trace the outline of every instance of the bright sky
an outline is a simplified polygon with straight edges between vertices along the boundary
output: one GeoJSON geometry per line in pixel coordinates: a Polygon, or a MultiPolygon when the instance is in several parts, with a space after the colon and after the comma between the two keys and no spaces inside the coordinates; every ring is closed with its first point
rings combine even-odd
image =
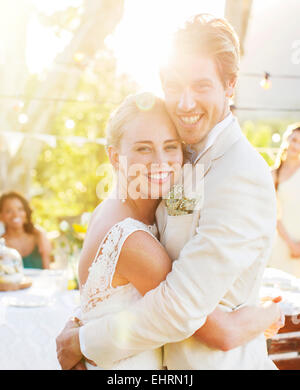
{"type": "MultiPolygon", "coordinates": [[[[118,63],[119,73],[125,72],[138,82],[142,89],[160,93],[158,74],[158,67],[164,56],[168,40],[171,32],[193,14],[204,12],[212,13],[217,16],[224,16],[225,0],[125,0],[125,10],[123,18],[113,35],[107,38],[106,44],[114,50],[118,63]]],[[[53,36],[52,32],[41,27],[37,21],[33,19],[30,30],[30,38],[31,44],[28,50],[28,63],[32,71],[39,71],[49,64],[57,52],[62,49],[69,36],[65,35],[65,41],[61,42],[53,36]]],[[[80,4],[81,0],[31,0],[43,10],[50,13],[55,9],[62,8],[68,3],[80,4]]]]}

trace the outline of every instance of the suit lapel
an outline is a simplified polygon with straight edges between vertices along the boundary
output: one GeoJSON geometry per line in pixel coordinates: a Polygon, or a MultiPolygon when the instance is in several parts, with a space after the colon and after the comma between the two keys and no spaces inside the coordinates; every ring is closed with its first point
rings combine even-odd
{"type": "MultiPolygon", "coordinates": [[[[201,164],[202,165],[201,169],[197,170],[197,181],[202,181],[209,171],[212,165],[212,162],[217,159],[224,155],[229,148],[242,137],[242,133],[239,125],[236,118],[228,127],[224,129],[215,141],[195,163],[195,165],[201,164]]],[[[167,210],[165,206],[165,202],[161,201],[157,209],[156,214],[156,218],[160,234],[164,233],[166,227],[168,215],[167,210]]],[[[200,210],[195,210],[193,214],[194,214],[193,222],[191,227],[190,236],[191,237],[195,234],[195,230],[197,226],[200,215],[200,210]]]]}
{"type": "MultiPolygon", "coordinates": [[[[223,156],[230,147],[235,143],[242,137],[242,133],[239,125],[236,118],[228,127],[224,129],[215,142],[211,147],[207,149],[203,155],[196,161],[194,169],[199,164],[203,165],[199,171],[200,173],[199,175],[197,171],[197,181],[201,180],[203,184],[203,189],[200,185],[200,189],[202,188],[203,194],[204,197],[204,185],[203,181],[205,177],[209,171],[212,165],[213,161],[223,156]]],[[[190,235],[190,239],[195,234],[198,223],[200,216],[202,206],[200,209],[194,211],[194,216],[191,228],[190,235]]]]}

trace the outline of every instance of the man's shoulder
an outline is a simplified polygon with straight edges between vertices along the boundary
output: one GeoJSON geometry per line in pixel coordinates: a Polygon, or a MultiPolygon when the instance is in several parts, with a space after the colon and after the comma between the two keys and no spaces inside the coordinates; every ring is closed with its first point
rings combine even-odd
{"type": "Polygon", "coordinates": [[[230,163],[234,166],[236,171],[250,172],[254,172],[259,175],[259,174],[271,176],[270,169],[267,163],[258,151],[251,144],[244,135],[235,143],[231,146],[224,155],[224,160],[230,163]]]}

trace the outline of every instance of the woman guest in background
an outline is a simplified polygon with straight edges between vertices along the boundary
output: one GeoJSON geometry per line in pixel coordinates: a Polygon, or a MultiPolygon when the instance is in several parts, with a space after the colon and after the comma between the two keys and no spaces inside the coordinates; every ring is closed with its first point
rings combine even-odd
{"type": "Polygon", "coordinates": [[[0,218],[5,227],[5,232],[3,235],[6,241],[6,245],[15,249],[20,253],[23,259],[23,264],[25,268],[49,268],[51,253],[51,245],[45,234],[34,226],[31,220],[32,211],[26,199],[21,195],[15,192],[10,192],[0,196],[0,218]]]}
{"type": "Polygon", "coordinates": [[[290,125],[284,134],[282,143],[276,167],[273,172],[275,187],[277,191],[278,209],[278,214],[277,235],[274,243],[273,252],[269,262],[269,266],[280,269],[300,278],[300,122],[295,124],[290,125]]]}

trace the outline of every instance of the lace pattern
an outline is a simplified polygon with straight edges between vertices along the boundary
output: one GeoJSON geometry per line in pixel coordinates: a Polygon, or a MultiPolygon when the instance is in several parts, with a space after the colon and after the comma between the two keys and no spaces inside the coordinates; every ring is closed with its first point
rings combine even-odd
{"type": "Polygon", "coordinates": [[[112,282],[119,256],[123,245],[128,236],[134,232],[140,230],[144,231],[155,237],[147,225],[137,220],[131,218],[127,218],[122,221],[114,225],[108,232],[102,241],[99,247],[96,255],[88,271],[88,276],[86,282],[83,286],[81,292],[81,310],[85,313],[93,309],[98,303],[107,299],[110,297],[120,289],[125,288],[131,284],[127,284],[122,286],[113,287],[112,282]]]}

